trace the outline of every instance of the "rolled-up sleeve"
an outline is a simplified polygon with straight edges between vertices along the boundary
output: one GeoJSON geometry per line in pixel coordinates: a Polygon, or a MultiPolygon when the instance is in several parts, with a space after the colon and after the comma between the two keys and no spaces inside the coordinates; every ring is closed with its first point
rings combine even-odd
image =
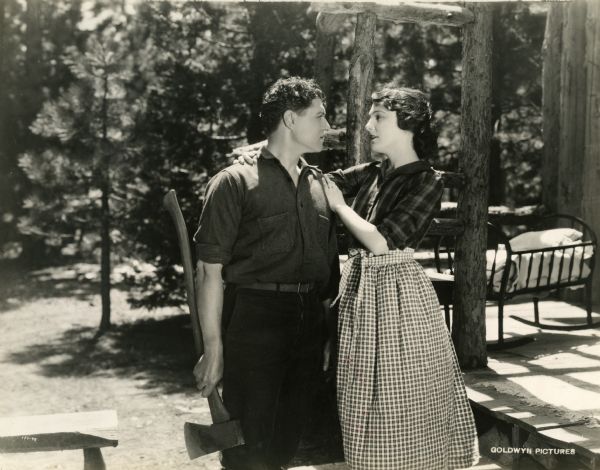
{"type": "Polygon", "coordinates": [[[403,197],[398,199],[391,210],[376,225],[378,230],[386,240],[389,249],[403,249],[410,246],[416,247],[423,237],[440,206],[443,189],[443,184],[439,176],[432,172],[422,172],[415,178],[411,188],[403,197]]]}
{"type": "Polygon", "coordinates": [[[193,239],[196,245],[198,259],[208,263],[215,263],[226,264],[230,261],[234,244],[237,238],[241,217],[243,190],[241,182],[225,169],[212,178],[207,185],[203,208],[198,227],[193,239]]]}

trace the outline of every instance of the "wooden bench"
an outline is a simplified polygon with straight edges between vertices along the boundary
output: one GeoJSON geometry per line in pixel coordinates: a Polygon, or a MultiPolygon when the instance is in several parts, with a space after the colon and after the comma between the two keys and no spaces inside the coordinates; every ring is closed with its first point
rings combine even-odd
{"type": "Polygon", "coordinates": [[[100,448],[105,447],[115,447],[119,444],[116,435],[118,421],[116,411],[112,410],[73,413],[0,418],[0,453],[12,453],[43,452],[65,450],[83,449],[84,457],[84,470],[102,470],[106,469],[100,448]]]}

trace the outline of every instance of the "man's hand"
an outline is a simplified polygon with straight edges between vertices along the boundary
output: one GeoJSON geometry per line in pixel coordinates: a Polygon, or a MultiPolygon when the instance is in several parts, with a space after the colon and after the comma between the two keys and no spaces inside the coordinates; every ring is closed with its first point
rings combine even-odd
{"type": "Polygon", "coordinates": [[[215,351],[206,351],[197,363],[193,370],[197,383],[197,388],[200,390],[203,397],[207,397],[211,394],[222,378],[223,374],[223,357],[222,346],[215,351]]]}
{"type": "Polygon", "coordinates": [[[332,343],[331,339],[328,339],[325,344],[324,346],[323,355],[323,371],[326,372],[328,371],[330,367],[331,355],[332,343]]]}
{"type": "Polygon", "coordinates": [[[322,368],[325,376],[325,381],[328,382],[335,379],[335,374],[337,366],[336,362],[337,360],[335,347],[336,343],[336,329],[335,325],[337,321],[331,310],[331,299],[324,299],[322,303],[325,317],[325,321],[327,333],[327,339],[323,347],[323,364],[322,368]]]}

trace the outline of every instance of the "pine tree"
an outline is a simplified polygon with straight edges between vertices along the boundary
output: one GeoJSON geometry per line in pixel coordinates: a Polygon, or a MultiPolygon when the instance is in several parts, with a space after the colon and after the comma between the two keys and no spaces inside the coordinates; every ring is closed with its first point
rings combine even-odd
{"type": "Polygon", "coordinates": [[[126,35],[114,28],[110,27],[90,36],[83,52],[71,46],[64,59],[75,78],[74,83],[57,99],[46,102],[31,127],[33,133],[46,139],[48,144],[44,151],[24,153],[20,158],[20,165],[33,184],[32,194],[24,201],[29,213],[19,221],[22,233],[34,233],[45,237],[48,243],[62,246],[66,240],[81,243],[85,234],[91,234],[94,249],[100,244],[100,262],[102,313],[100,324],[100,333],[110,328],[111,253],[112,237],[120,233],[113,224],[114,218],[113,205],[121,203],[112,196],[127,180],[127,165],[122,165],[130,151],[130,138],[135,120],[136,102],[129,99],[126,84],[131,74],[126,35]]]}

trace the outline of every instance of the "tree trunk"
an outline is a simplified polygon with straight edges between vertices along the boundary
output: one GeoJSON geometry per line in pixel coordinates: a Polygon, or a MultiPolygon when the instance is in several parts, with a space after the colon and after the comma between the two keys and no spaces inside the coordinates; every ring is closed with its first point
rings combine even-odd
{"type": "Polygon", "coordinates": [[[505,201],[505,176],[502,166],[500,141],[495,134],[500,131],[502,112],[502,89],[503,77],[502,58],[501,56],[503,49],[500,45],[504,36],[501,19],[504,12],[504,8],[503,4],[498,3],[494,5],[493,26],[493,43],[497,46],[493,48],[492,59],[492,98],[491,119],[490,123],[492,130],[492,136],[490,148],[490,175],[488,187],[488,205],[502,205],[505,201]]]}
{"type": "Polygon", "coordinates": [[[558,211],[581,216],[581,203],[583,195],[582,180],[584,173],[583,160],[585,141],[586,107],[586,66],[585,62],[586,36],[586,5],[584,1],[577,0],[570,3],[566,8],[563,31],[563,45],[561,61],[561,90],[560,119],[559,167],[558,178],[558,211]]]}
{"type": "Polygon", "coordinates": [[[5,63],[7,57],[6,42],[6,27],[7,21],[5,17],[5,2],[0,0],[0,82],[3,86],[0,86],[0,166],[6,161],[6,156],[5,154],[7,145],[6,141],[7,135],[6,128],[8,108],[8,97],[7,95],[8,75],[5,63]]]}
{"type": "Polygon", "coordinates": [[[33,120],[39,109],[42,103],[42,89],[40,81],[44,77],[41,70],[42,64],[42,25],[41,0],[27,0],[26,5],[26,31],[25,42],[26,46],[25,63],[25,76],[26,84],[21,102],[23,115],[28,120],[33,120]]]}
{"type": "Polygon", "coordinates": [[[368,120],[368,112],[370,104],[370,94],[372,90],[374,63],[374,39],[376,28],[376,16],[373,12],[358,14],[355,35],[353,52],[350,65],[347,110],[347,155],[346,166],[370,160],[370,153],[368,135],[365,126],[368,120]]]}
{"type": "Polygon", "coordinates": [[[487,365],[485,323],[486,281],[485,268],[487,204],[491,131],[490,125],[492,64],[492,17],[493,5],[478,3],[469,5],[475,16],[475,22],[465,26],[463,30],[463,59],[461,101],[461,157],[458,168],[465,176],[465,185],[458,196],[457,217],[465,223],[465,233],[457,239],[453,322],[452,334],[460,365],[467,370],[487,365]]]}
{"type": "MultiPolygon", "coordinates": [[[[585,118],[584,168],[583,181],[582,215],[584,220],[589,223],[596,234],[600,234],[600,186],[598,182],[600,178],[600,73],[599,69],[600,59],[600,3],[596,0],[587,0],[586,47],[587,81],[585,102],[587,103],[585,118]]],[[[594,303],[600,302],[600,275],[596,273],[592,288],[594,303]]]]}
{"type": "MultiPolygon", "coordinates": [[[[101,151],[101,208],[101,291],[102,313],[100,325],[100,333],[109,329],[111,324],[111,304],[110,300],[111,282],[111,265],[110,258],[111,250],[110,227],[110,207],[109,203],[110,191],[110,151],[107,144],[108,108],[108,76],[104,76],[104,92],[102,106],[103,131],[101,151]]],[[[109,73],[105,70],[105,74],[109,73]]]]}
{"type": "Polygon", "coordinates": [[[110,186],[110,178],[108,170],[109,164],[109,155],[107,151],[105,155],[102,156],[103,160],[103,176],[101,200],[101,290],[102,312],[100,327],[101,332],[108,330],[111,325],[111,303],[110,299],[111,285],[111,265],[110,258],[111,250],[110,227],[110,208],[109,204],[110,186]]]}
{"type": "Polygon", "coordinates": [[[315,78],[320,87],[326,96],[326,106],[328,119],[333,120],[335,117],[334,102],[331,94],[334,75],[334,71],[333,67],[336,42],[336,38],[335,33],[328,33],[317,27],[316,38],[316,52],[314,72],[315,78]]]}
{"type": "Polygon", "coordinates": [[[551,3],[547,16],[544,40],[542,51],[543,61],[542,81],[543,85],[543,102],[542,106],[543,120],[543,136],[544,146],[542,158],[542,202],[552,213],[558,210],[557,199],[559,157],[560,145],[560,102],[562,37],[563,33],[563,19],[565,6],[561,3],[551,3]]]}

